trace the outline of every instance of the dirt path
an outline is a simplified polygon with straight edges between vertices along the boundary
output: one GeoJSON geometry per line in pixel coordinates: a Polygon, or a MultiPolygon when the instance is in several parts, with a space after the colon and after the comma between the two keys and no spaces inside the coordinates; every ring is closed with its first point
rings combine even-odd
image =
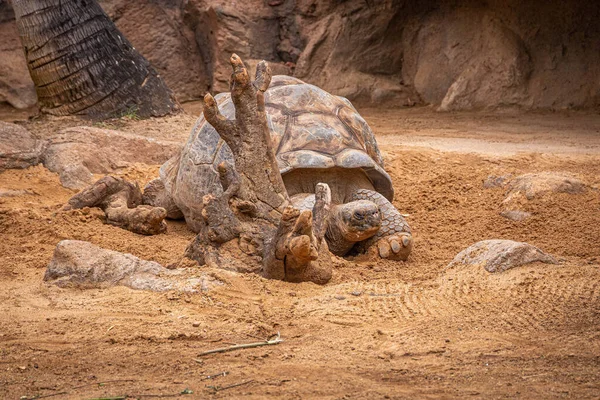
{"type": "Polygon", "coordinates": [[[465,113],[458,114],[446,113],[433,113],[427,108],[404,110],[400,113],[387,109],[366,109],[361,112],[371,123],[372,128],[377,132],[380,145],[419,147],[425,147],[437,150],[464,153],[476,153],[488,156],[509,156],[521,153],[582,154],[600,154],[600,115],[576,112],[513,114],[465,113]]]}
{"type": "MultiPolygon", "coordinates": [[[[337,260],[332,282],[325,286],[268,281],[253,275],[238,275],[219,270],[206,270],[227,284],[200,295],[148,293],[120,287],[88,290],[62,289],[42,283],[42,277],[57,241],[76,238],[166,264],[176,262],[193,236],[182,223],[170,222],[167,235],[144,237],[103,224],[98,213],[84,211],[56,212],[73,193],[61,187],[56,176],[41,167],[0,173],[0,189],[27,189],[34,193],[0,199],[0,398],[66,393],[51,398],[80,399],[126,395],[177,394],[188,388],[195,393],[170,398],[317,398],[336,399],[419,398],[597,398],[600,391],[600,156],[600,116],[587,114],[505,115],[432,113],[428,110],[366,110],[362,112],[376,132],[396,189],[395,205],[407,214],[415,236],[415,250],[408,263],[378,262],[366,259],[337,260]],[[533,217],[518,223],[499,216],[504,189],[483,189],[482,183],[488,175],[520,174],[540,171],[567,171],[578,175],[592,187],[581,195],[557,194],[534,199],[523,206],[533,217]],[[460,250],[476,241],[494,238],[528,241],[561,259],[560,265],[530,265],[495,276],[478,269],[445,270],[448,263],[460,250]],[[284,344],[200,357],[202,350],[261,340],[279,331],[284,344]],[[203,380],[226,370],[226,376],[203,380]],[[224,388],[239,383],[243,385],[215,391],[211,386],[224,388]]],[[[170,120],[120,121],[117,128],[156,137],[185,139],[194,117],[182,116],[170,120]]],[[[42,136],[52,129],[82,123],[71,118],[28,122],[28,128],[42,136]]],[[[158,166],[134,166],[119,172],[144,182],[154,177],[158,166]]]]}

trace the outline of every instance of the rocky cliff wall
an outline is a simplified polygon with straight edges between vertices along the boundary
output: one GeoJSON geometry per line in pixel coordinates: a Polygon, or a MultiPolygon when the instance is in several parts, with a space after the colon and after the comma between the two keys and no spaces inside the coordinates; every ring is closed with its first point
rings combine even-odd
{"type": "MultiPolygon", "coordinates": [[[[129,40],[149,59],[182,101],[200,98],[207,90],[227,91],[229,71],[228,56],[235,51],[252,65],[262,58],[270,61],[277,73],[288,73],[359,102],[395,104],[401,105],[432,104],[442,110],[486,109],[502,107],[533,109],[596,108],[600,103],[600,3],[571,0],[489,0],[485,1],[399,0],[249,0],[245,1],[205,0],[100,0],[101,4],[129,40]]],[[[9,7],[0,0],[0,99],[19,107],[30,104],[34,99],[9,7]]]]}

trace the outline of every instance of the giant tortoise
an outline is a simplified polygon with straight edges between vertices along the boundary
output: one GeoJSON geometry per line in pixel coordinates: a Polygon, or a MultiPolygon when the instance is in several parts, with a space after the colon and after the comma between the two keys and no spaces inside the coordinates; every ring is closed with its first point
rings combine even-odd
{"type": "MultiPolygon", "coordinates": [[[[264,94],[267,118],[273,147],[287,191],[294,206],[300,209],[312,209],[315,201],[315,187],[320,182],[328,184],[331,189],[332,206],[325,238],[331,252],[339,256],[370,250],[384,259],[406,260],[412,248],[412,238],[409,227],[402,215],[391,203],[394,193],[390,177],[384,169],[384,164],[373,133],[365,121],[347,99],[333,95],[317,87],[292,77],[279,75],[272,78],[271,84],[264,94]]],[[[145,190],[145,203],[166,208],[170,218],[184,217],[192,230],[199,232],[202,227],[202,199],[207,193],[218,195],[223,192],[217,166],[224,161],[234,164],[234,160],[230,148],[202,115],[197,121],[181,153],[164,164],[160,170],[160,178],[149,183],[145,190]]],[[[229,93],[221,93],[215,98],[223,115],[231,120],[235,117],[235,109],[229,93]]]]}

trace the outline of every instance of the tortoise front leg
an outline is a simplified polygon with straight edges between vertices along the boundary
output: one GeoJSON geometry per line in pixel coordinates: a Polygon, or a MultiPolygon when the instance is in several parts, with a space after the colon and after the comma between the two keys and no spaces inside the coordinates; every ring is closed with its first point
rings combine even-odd
{"type": "Polygon", "coordinates": [[[324,237],[327,227],[331,201],[331,193],[328,184],[319,183],[316,189],[314,205],[312,211],[307,209],[301,210],[289,205],[284,211],[279,225],[272,241],[266,252],[266,258],[263,269],[263,275],[268,278],[279,279],[294,282],[310,281],[320,284],[330,281],[332,272],[330,254],[324,237]]]}
{"type": "Polygon", "coordinates": [[[365,189],[360,189],[352,194],[352,200],[370,200],[378,206],[382,217],[382,224],[377,234],[365,241],[359,243],[359,249],[386,259],[406,261],[413,247],[413,240],[409,225],[400,213],[384,196],[377,192],[365,189]]]}
{"type": "Polygon", "coordinates": [[[167,218],[176,220],[185,218],[182,211],[178,208],[173,199],[166,189],[161,178],[156,178],[148,183],[144,188],[142,200],[142,204],[154,207],[160,207],[165,209],[167,213],[167,218]]]}

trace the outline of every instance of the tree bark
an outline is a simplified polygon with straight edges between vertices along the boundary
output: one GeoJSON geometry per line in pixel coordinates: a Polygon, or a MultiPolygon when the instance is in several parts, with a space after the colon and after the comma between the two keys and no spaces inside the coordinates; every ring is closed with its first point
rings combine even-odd
{"type": "Polygon", "coordinates": [[[257,65],[256,79],[252,81],[241,59],[233,53],[230,60],[233,70],[230,82],[232,100],[235,106],[235,120],[228,120],[220,113],[216,102],[210,94],[205,95],[204,116],[231,149],[234,157],[235,167],[224,163],[219,166],[219,172],[224,192],[217,196],[210,194],[204,196],[202,214],[206,225],[186,251],[186,255],[202,263],[213,264],[252,264],[255,256],[262,260],[261,272],[265,277],[297,282],[306,281],[325,284],[331,277],[331,259],[324,236],[327,226],[326,216],[331,200],[329,186],[320,183],[316,194],[317,200],[313,212],[308,210],[300,211],[289,205],[289,197],[281,176],[272,144],[265,111],[264,92],[271,82],[271,72],[265,60],[257,65]]]}
{"type": "Polygon", "coordinates": [[[231,149],[235,160],[235,169],[241,180],[239,189],[236,194],[238,198],[255,204],[258,209],[258,217],[269,220],[276,220],[280,216],[285,204],[289,201],[288,195],[283,182],[272,145],[266,118],[264,99],[264,91],[268,88],[271,78],[271,72],[266,61],[258,64],[256,74],[256,80],[252,81],[242,61],[237,55],[233,54],[230,61],[233,69],[231,80],[231,95],[236,111],[236,120],[227,120],[220,114],[215,100],[209,93],[205,97],[205,105],[204,114],[206,119],[217,131],[231,149]]]}
{"type": "Polygon", "coordinates": [[[55,115],[80,114],[100,119],[132,113],[142,117],[164,115],[177,110],[179,106],[170,91],[157,73],[145,58],[141,56],[120,32],[95,0],[13,0],[13,6],[31,77],[35,84],[41,111],[55,115]]]}

